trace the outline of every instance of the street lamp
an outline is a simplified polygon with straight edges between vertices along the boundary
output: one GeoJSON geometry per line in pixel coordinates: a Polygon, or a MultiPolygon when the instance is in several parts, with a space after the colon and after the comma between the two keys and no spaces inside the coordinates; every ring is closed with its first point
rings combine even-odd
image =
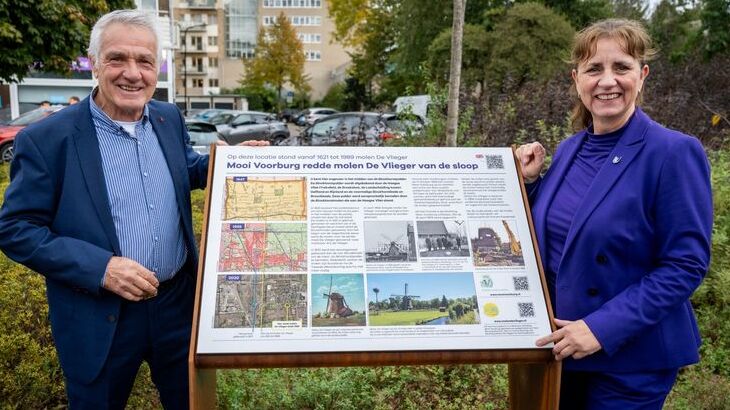
{"type": "Polygon", "coordinates": [[[187,116],[188,108],[187,83],[187,69],[186,65],[187,49],[187,33],[189,29],[200,27],[204,27],[207,25],[204,23],[196,23],[187,26],[181,30],[183,34],[182,38],[183,44],[183,80],[184,98],[184,102],[185,108],[183,112],[184,116],[187,116]]]}

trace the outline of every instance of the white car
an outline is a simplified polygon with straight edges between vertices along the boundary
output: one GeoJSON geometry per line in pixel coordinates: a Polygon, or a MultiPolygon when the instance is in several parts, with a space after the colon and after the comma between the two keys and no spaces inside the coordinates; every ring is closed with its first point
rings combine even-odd
{"type": "Polygon", "coordinates": [[[315,121],[319,119],[340,112],[334,109],[323,107],[315,107],[303,110],[296,121],[296,124],[301,126],[314,124],[315,121]]]}

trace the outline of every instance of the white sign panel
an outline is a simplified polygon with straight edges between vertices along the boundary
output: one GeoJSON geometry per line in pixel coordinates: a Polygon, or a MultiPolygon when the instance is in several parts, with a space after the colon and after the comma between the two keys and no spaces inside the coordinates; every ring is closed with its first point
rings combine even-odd
{"type": "Polygon", "coordinates": [[[197,353],[332,352],[535,348],[535,339],[551,332],[544,294],[512,153],[509,148],[395,148],[217,147],[210,198],[198,332],[197,353]]]}

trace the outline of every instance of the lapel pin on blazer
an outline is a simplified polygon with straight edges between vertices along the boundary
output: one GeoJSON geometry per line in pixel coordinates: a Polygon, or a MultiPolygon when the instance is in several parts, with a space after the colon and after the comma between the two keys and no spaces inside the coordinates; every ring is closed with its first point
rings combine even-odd
{"type": "Polygon", "coordinates": [[[621,161],[622,157],[618,156],[614,156],[613,160],[612,158],[612,162],[613,164],[617,164],[621,161]]]}

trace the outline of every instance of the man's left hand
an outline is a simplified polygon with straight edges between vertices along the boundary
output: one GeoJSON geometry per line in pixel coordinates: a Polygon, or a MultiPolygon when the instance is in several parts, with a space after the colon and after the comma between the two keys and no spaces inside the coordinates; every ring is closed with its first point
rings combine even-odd
{"type": "Polygon", "coordinates": [[[555,360],[560,361],[568,357],[572,357],[575,359],[581,359],[598,351],[602,348],[600,344],[584,320],[573,321],[563,320],[555,318],[554,321],[559,329],[551,334],[541,338],[536,341],[536,345],[540,347],[554,341],[553,353],[555,356],[555,360]]]}

